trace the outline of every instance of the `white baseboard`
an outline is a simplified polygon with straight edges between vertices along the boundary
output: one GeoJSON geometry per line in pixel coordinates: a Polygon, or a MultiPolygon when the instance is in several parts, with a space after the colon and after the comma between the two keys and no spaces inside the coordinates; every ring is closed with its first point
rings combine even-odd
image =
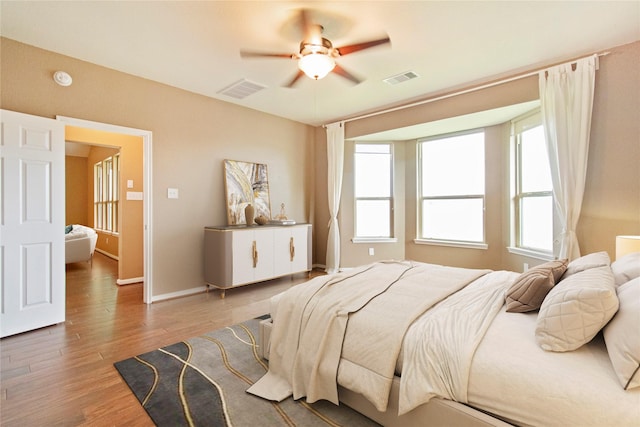
{"type": "Polygon", "coordinates": [[[119,257],[96,247],[95,252],[98,252],[104,255],[117,261],[119,261],[119,257]]]}
{"type": "Polygon", "coordinates": [[[182,297],[204,292],[207,290],[207,286],[201,286],[199,287],[193,288],[176,292],[172,292],[170,293],[152,296],[151,302],[156,302],[175,298],[182,297]]]}
{"type": "Polygon", "coordinates": [[[313,264],[312,267],[314,269],[320,269],[324,270],[326,269],[326,265],[322,264],[313,264]]]}
{"type": "Polygon", "coordinates": [[[144,282],[144,277],[137,277],[139,278],[121,279],[117,279],[116,281],[117,285],[127,285],[131,284],[144,282]]]}

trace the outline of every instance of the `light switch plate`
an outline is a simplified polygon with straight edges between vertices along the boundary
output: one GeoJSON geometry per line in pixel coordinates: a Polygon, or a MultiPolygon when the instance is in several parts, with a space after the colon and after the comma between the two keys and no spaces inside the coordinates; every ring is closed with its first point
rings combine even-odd
{"type": "Polygon", "coordinates": [[[170,199],[178,199],[179,195],[179,192],[177,188],[168,188],[167,193],[167,197],[170,199]]]}
{"type": "Polygon", "coordinates": [[[126,199],[129,200],[143,200],[143,192],[137,192],[127,191],[126,195],[126,199]]]}
{"type": "Polygon", "coordinates": [[[132,189],[134,186],[134,181],[132,180],[127,180],[127,188],[132,189]]]}

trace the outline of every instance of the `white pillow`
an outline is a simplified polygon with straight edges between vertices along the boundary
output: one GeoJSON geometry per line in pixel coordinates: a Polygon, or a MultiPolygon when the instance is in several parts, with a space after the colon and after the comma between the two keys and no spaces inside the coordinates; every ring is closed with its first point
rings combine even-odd
{"type": "Polygon", "coordinates": [[[615,261],[611,264],[612,272],[613,270],[616,285],[621,285],[640,276],[640,252],[634,252],[626,255],[615,261]]]}
{"type": "Polygon", "coordinates": [[[537,342],[544,350],[561,352],[574,350],[590,341],[607,323],[615,315],[619,304],[615,287],[613,274],[609,266],[604,266],[589,269],[576,273],[558,283],[548,294],[542,304],[538,316],[535,334],[537,342]]]}
{"type": "Polygon", "coordinates": [[[621,384],[625,390],[640,387],[640,278],[636,278],[618,287],[617,292],[620,303],[619,310],[604,329],[604,337],[608,353],[617,376],[621,384]]]}
{"type": "Polygon", "coordinates": [[[610,266],[611,262],[608,253],[603,251],[603,252],[592,253],[581,257],[576,259],[572,261],[568,264],[567,269],[561,279],[566,279],[572,275],[589,269],[594,268],[605,266],[610,266]]]}

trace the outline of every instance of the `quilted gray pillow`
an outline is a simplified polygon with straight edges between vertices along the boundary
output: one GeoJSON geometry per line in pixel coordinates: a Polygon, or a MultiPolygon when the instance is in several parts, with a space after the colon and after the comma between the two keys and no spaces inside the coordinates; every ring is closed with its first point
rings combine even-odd
{"type": "Polygon", "coordinates": [[[616,293],[613,274],[609,266],[603,266],[588,269],[574,274],[558,283],[549,293],[543,302],[538,315],[535,334],[537,342],[544,350],[561,352],[574,350],[587,343],[605,326],[618,310],[619,303],[616,293]]]}
{"type": "Polygon", "coordinates": [[[514,282],[507,291],[505,295],[506,305],[506,312],[527,312],[539,309],[545,297],[561,277],[567,268],[568,259],[552,261],[536,266],[521,274],[514,282]]]}

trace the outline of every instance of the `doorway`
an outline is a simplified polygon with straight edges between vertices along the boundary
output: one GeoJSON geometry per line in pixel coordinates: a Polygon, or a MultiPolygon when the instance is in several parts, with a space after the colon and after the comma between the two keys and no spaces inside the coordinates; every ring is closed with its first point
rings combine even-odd
{"type": "MultiPolygon", "coordinates": [[[[143,281],[143,299],[144,303],[148,304],[152,302],[152,291],[153,287],[152,274],[152,250],[151,243],[152,239],[151,214],[151,196],[152,192],[151,171],[151,151],[152,133],[149,131],[90,121],[62,116],[55,117],[67,126],[97,131],[101,131],[130,136],[140,137],[142,140],[142,192],[136,191],[127,191],[124,196],[130,200],[141,200],[142,204],[142,270],[142,277],[133,279],[134,281],[143,281]]],[[[125,281],[117,283],[120,284],[134,283],[125,281]]],[[[127,256],[120,251],[121,256],[127,256]]],[[[119,246],[122,248],[122,241],[119,246]]]]}

